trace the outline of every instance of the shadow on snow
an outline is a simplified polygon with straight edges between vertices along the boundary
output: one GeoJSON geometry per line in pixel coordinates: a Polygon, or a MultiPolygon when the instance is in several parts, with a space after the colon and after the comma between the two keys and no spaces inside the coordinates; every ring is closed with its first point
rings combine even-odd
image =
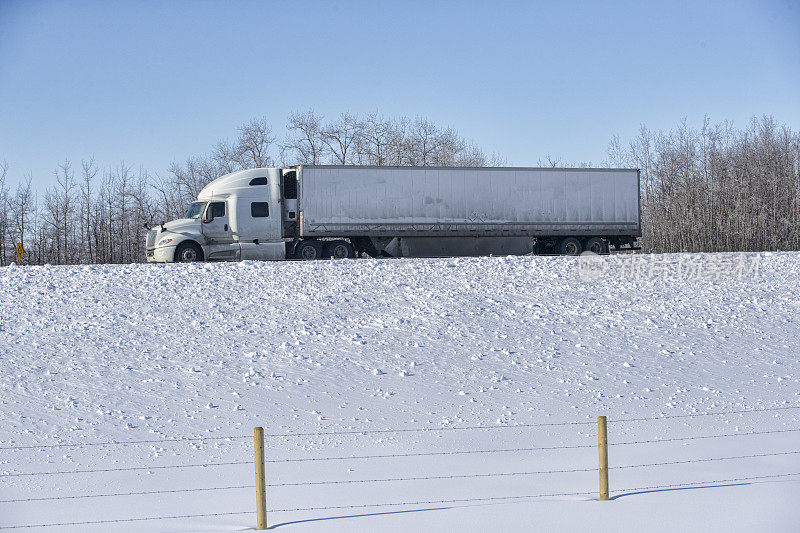
{"type": "Polygon", "coordinates": [[[645,490],[620,494],[611,497],[610,500],[616,500],[624,497],[651,493],[655,493],[677,491],[691,490],[715,488],[732,487],[749,485],[752,483],[732,483],[730,484],[710,485],[698,486],[678,487],[657,489],[645,490]]]}
{"type": "Polygon", "coordinates": [[[308,519],[286,522],[273,525],[268,527],[268,529],[275,529],[283,526],[303,523],[353,518],[371,517],[385,515],[389,515],[413,513],[429,511],[452,509],[450,507],[437,507],[433,508],[417,509],[411,510],[391,511],[346,515],[308,519]]]}

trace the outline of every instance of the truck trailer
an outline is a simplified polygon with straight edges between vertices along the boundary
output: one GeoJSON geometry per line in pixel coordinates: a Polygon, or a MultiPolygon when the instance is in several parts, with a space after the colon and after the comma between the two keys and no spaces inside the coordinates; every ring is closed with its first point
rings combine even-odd
{"type": "Polygon", "coordinates": [[[639,170],[580,168],[321,166],[301,165],[293,167],[248,169],[224,175],[204,187],[183,218],[155,226],[147,232],[146,253],[148,262],[179,262],[259,259],[264,260],[375,257],[421,257],[542,254],[580,255],[584,250],[604,255],[613,249],[634,249],[636,239],[641,236],[639,170]]]}

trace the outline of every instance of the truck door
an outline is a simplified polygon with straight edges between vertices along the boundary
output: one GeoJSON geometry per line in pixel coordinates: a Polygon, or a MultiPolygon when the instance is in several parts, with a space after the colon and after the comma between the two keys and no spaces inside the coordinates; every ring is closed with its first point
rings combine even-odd
{"type": "Polygon", "coordinates": [[[241,259],[283,259],[285,255],[285,246],[282,235],[281,210],[278,179],[269,179],[268,195],[259,195],[249,194],[237,197],[236,202],[236,212],[237,234],[241,248],[241,259]]]}
{"type": "Polygon", "coordinates": [[[203,217],[202,232],[210,244],[219,244],[232,242],[232,234],[230,226],[228,209],[225,201],[211,201],[207,206],[203,217]]]}

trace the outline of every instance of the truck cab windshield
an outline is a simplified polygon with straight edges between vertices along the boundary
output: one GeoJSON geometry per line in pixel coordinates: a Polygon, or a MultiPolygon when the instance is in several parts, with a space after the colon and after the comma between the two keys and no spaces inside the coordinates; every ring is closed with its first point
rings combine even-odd
{"type": "Polygon", "coordinates": [[[206,202],[193,202],[190,206],[186,213],[184,218],[191,219],[196,219],[200,217],[203,212],[206,202]]]}

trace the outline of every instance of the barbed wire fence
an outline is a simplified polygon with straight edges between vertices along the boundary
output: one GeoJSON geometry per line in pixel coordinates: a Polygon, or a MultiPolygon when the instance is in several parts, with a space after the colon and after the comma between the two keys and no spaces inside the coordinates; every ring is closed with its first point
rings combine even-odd
{"type": "MultiPolygon", "coordinates": [[[[545,470],[517,470],[504,472],[415,475],[358,479],[318,480],[298,482],[263,483],[262,490],[309,486],[365,485],[373,484],[540,476],[600,471],[600,499],[611,499],[630,493],[716,485],[800,477],[800,471],[748,476],[634,487],[614,488],[615,497],[608,498],[608,471],[616,471],[772,457],[800,455],[800,448],[755,453],[607,466],[605,470],[606,494],[604,498],[602,453],[609,446],[614,447],[713,439],[718,439],[800,432],[800,427],[755,431],[747,431],[620,441],[607,444],[605,438],[605,425],[695,418],[699,417],[740,415],[798,410],[800,405],[775,407],[660,416],[595,420],[495,425],[480,425],[279,433],[264,434],[260,427],[254,435],[171,437],[152,439],[13,445],[0,447],[0,452],[8,451],[128,446],[147,444],[171,444],[185,442],[212,442],[229,443],[254,439],[255,459],[183,464],[0,473],[0,479],[32,478],[86,474],[226,467],[237,465],[255,465],[258,473],[258,462],[275,464],[284,463],[351,461],[386,461],[399,458],[409,458],[522,453],[528,452],[601,448],[601,465],[576,468],[557,468],[545,470]],[[555,446],[542,446],[430,451],[314,457],[267,458],[258,456],[260,438],[263,452],[263,438],[323,437],[360,436],[411,433],[518,429],[525,430],[549,427],[590,426],[598,425],[598,444],[567,444],[555,446]]],[[[465,498],[448,498],[412,501],[396,501],[266,509],[257,505],[255,509],[193,514],[181,514],[64,522],[0,525],[0,529],[15,529],[98,525],[146,521],[221,517],[254,514],[266,528],[266,513],[327,511],[348,509],[387,508],[520,501],[559,497],[596,495],[599,491],[582,488],[574,491],[531,494],[518,494],[465,498]]],[[[258,474],[254,483],[219,486],[43,496],[0,499],[0,504],[17,504],[34,502],[156,495],[258,490],[258,474]]]]}

